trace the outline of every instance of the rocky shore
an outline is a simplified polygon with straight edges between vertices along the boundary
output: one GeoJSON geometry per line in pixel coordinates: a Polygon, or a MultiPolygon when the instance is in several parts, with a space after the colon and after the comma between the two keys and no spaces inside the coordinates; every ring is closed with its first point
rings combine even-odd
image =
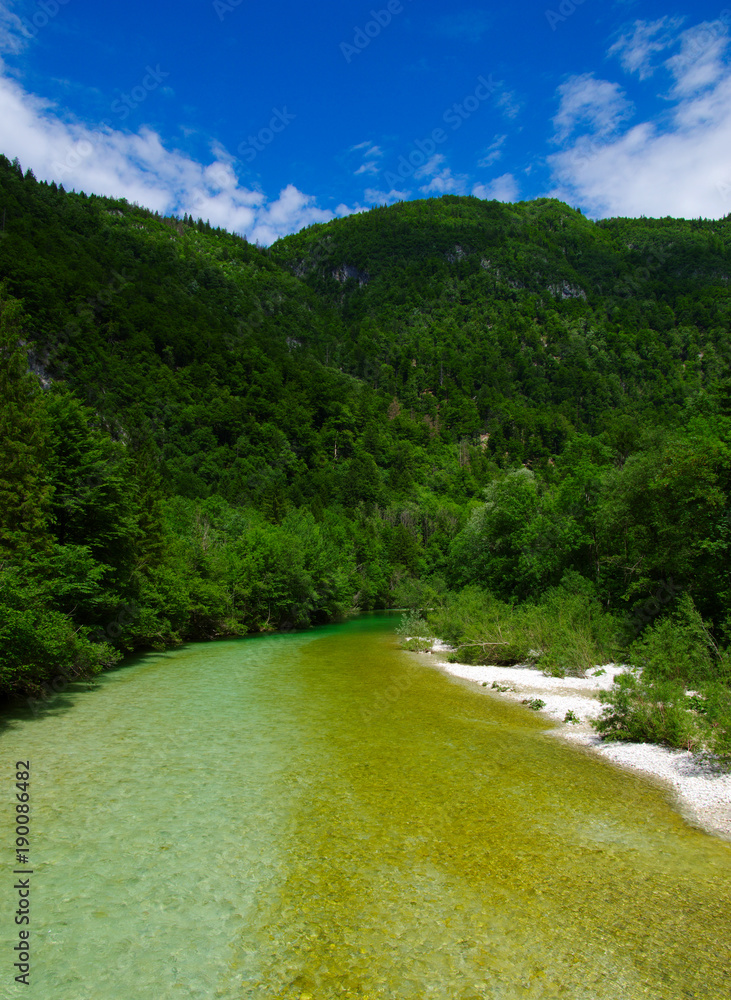
{"type": "Polygon", "coordinates": [[[489,695],[519,702],[526,700],[544,702],[539,712],[559,725],[548,731],[553,735],[583,746],[621,767],[644,774],[663,783],[671,790],[675,806],[688,822],[725,839],[731,840],[731,774],[712,757],[646,743],[620,743],[603,740],[589,723],[601,716],[603,706],[599,699],[599,692],[611,688],[615,676],[626,668],[620,665],[608,664],[597,668],[584,678],[544,676],[540,670],[526,666],[477,666],[447,662],[446,655],[451,650],[438,640],[433,642],[430,652],[436,665],[447,673],[479,684],[489,695]]]}

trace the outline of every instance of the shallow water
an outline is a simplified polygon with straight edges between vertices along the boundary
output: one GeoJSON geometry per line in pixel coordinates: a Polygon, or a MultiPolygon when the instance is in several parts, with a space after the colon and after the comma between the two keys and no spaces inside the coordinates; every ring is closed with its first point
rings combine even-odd
{"type": "Polygon", "coordinates": [[[74,1000],[369,998],[456,1000],[539,998],[614,1000],[728,997],[731,960],[731,846],[691,828],[671,809],[661,791],[545,734],[546,723],[525,709],[501,703],[420,663],[396,647],[393,616],[366,616],[348,624],[304,633],[198,645],[147,657],[105,676],[95,691],[82,689],[60,696],[43,718],[4,715],[0,741],[4,773],[0,842],[11,860],[12,767],[19,758],[32,760],[32,985],[28,990],[12,982],[11,875],[3,877],[1,995],[74,1000]]]}

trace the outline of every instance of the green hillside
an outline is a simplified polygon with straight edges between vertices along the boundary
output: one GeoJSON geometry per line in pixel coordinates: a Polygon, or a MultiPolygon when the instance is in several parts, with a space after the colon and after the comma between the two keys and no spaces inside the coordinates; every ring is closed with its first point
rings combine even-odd
{"type": "Polygon", "coordinates": [[[589,644],[583,658],[646,649],[661,624],[705,652],[679,679],[724,686],[731,638],[731,342],[731,217],[718,221],[618,219],[595,223],[554,199],[508,205],[452,196],[385,207],[303,230],[265,250],[199,220],[166,218],[123,201],[65,192],[0,157],[0,323],[2,458],[0,477],[0,691],[37,696],[53,679],[91,676],[132,649],[330,620],[356,609],[401,605],[440,608],[439,627],[459,640],[519,612],[550,622],[540,651],[553,670],[577,669],[577,634],[589,644]]]}

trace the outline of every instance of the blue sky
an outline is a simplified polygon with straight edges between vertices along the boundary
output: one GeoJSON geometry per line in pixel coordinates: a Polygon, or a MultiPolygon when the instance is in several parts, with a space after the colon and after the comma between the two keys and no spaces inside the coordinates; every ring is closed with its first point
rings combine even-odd
{"type": "Polygon", "coordinates": [[[321,0],[315,6],[283,0],[265,5],[248,0],[188,0],[99,4],[98,0],[0,0],[0,150],[43,178],[77,189],[124,197],[163,212],[191,213],[265,243],[302,226],[384,203],[454,192],[511,201],[552,194],[596,217],[623,215],[718,217],[731,212],[731,10],[712,3],[681,1],[683,6],[628,0],[545,0],[502,6],[429,0],[321,0]]]}

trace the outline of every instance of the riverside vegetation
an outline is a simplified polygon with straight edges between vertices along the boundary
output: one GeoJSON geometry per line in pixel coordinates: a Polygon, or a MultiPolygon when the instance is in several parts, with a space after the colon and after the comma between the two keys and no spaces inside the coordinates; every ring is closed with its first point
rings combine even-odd
{"type": "Polygon", "coordinates": [[[580,672],[610,656],[637,666],[608,694],[603,734],[731,753],[731,289],[731,216],[722,220],[614,219],[595,222],[552,198],[510,205],[454,196],[403,203],[309,228],[264,250],[200,220],[166,218],[123,200],[69,193],[0,156],[0,689],[4,695],[38,695],[58,678],[89,678],[134,650],[335,620],[353,611],[396,606],[428,609],[428,627],[475,661],[516,662],[532,659],[550,673],[580,672]]]}

